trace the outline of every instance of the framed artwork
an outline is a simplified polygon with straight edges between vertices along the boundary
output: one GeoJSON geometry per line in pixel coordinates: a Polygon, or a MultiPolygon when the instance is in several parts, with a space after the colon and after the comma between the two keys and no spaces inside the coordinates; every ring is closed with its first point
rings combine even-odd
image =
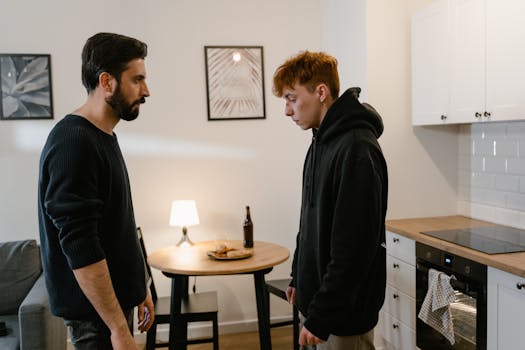
{"type": "Polygon", "coordinates": [[[51,63],[49,54],[0,54],[0,89],[1,93],[0,114],[0,119],[6,120],[37,119],[53,119],[53,113],[51,77],[51,63]]]}
{"type": "Polygon", "coordinates": [[[265,119],[265,112],[264,78],[263,59],[263,46],[205,46],[205,54],[207,94],[208,120],[265,119]]]}

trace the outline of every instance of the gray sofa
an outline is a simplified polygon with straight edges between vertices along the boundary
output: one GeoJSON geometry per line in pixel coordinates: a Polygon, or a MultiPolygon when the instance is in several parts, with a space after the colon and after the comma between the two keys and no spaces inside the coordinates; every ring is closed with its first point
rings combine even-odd
{"type": "Polygon", "coordinates": [[[47,292],[42,271],[39,248],[35,240],[26,240],[22,241],[0,242],[0,321],[6,323],[7,335],[0,337],[0,350],[61,350],[66,349],[66,328],[62,319],[53,316],[50,312],[47,292]]]}

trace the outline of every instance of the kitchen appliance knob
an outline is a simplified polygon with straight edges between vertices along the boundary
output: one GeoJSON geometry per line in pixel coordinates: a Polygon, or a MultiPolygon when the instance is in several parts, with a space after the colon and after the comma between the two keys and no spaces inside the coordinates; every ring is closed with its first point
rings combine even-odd
{"type": "Polygon", "coordinates": [[[446,115],[441,115],[440,117],[442,121],[443,119],[443,121],[447,119],[447,116],[446,115]]]}
{"type": "Polygon", "coordinates": [[[477,112],[476,111],[475,116],[476,118],[480,118],[481,117],[481,113],[477,112]]]}
{"type": "Polygon", "coordinates": [[[400,242],[399,241],[399,238],[393,238],[393,242],[396,243],[400,242]]]}
{"type": "Polygon", "coordinates": [[[393,329],[395,329],[399,328],[399,325],[397,324],[393,324],[393,329]]]}
{"type": "Polygon", "coordinates": [[[525,283],[519,283],[518,281],[517,285],[517,289],[521,289],[520,290],[524,288],[525,288],[525,283]]]}
{"type": "Polygon", "coordinates": [[[393,268],[399,268],[399,264],[395,263],[393,263],[393,268]]]}
{"type": "Polygon", "coordinates": [[[393,294],[393,298],[396,299],[400,296],[397,294],[393,294]]]}
{"type": "Polygon", "coordinates": [[[486,111],[484,113],[484,117],[490,117],[491,115],[491,113],[486,111]]]}

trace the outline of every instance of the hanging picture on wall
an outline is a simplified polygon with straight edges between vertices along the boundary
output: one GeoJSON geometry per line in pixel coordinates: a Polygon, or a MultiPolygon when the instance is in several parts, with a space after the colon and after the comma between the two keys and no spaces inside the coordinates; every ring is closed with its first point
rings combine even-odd
{"type": "Polygon", "coordinates": [[[263,64],[263,46],[205,46],[205,55],[207,91],[208,120],[265,119],[264,73],[263,64]]]}
{"type": "Polygon", "coordinates": [[[50,54],[0,54],[0,89],[1,93],[0,114],[0,119],[8,120],[25,119],[52,119],[53,115],[50,54]]]}

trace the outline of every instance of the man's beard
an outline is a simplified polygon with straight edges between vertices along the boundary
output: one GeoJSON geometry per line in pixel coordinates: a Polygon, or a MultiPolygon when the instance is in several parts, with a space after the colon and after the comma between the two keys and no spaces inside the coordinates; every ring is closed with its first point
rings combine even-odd
{"type": "Polygon", "coordinates": [[[134,108],[135,106],[146,102],[144,96],[130,104],[126,100],[121,91],[120,86],[118,86],[115,92],[112,96],[106,98],[106,102],[110,105],[115,112],[119,118],[127,121],[131,121],[136,119],[139,114],[139,108],[134,108]]]}

